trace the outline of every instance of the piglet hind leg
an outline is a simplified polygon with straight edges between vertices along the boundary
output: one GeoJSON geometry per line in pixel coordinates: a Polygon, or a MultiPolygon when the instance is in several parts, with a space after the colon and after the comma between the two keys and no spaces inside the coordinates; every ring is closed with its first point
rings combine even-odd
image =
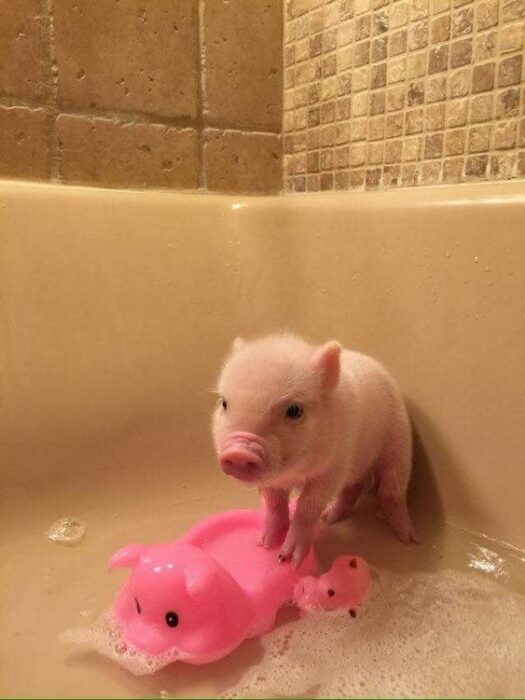
{"type": "Polygon", "coordinates": [[[289,492],[279,489],[262,489],[262,495],[266,508],[266,512],[263,531],[260,542],[261,546],[271,549],[275,548],[282,544],[286,536],[289,526],[289,492]]]}
{"type": "Polygon", "coordinates": [[[380,505],[386,519],[400,540],[407,545],[413,542],[417,543],[421,541],[413,523],[407,505],[406,498],[412,463],[411,436],[408,419],[403,416],[403,420],[398,423],[390,439],[386,442],[384,450],[376,468],[376,473],[378,481],[377,492],[380,505]]]}
{"type": "Polygon", "coordinates": [[[352,484],[348,484],[343,487],[335,500],[330,503],[324,511],[321,518],[329,524],[334,524],[348,518],[363,489],[364,483],[360,481],[352,484]]]}

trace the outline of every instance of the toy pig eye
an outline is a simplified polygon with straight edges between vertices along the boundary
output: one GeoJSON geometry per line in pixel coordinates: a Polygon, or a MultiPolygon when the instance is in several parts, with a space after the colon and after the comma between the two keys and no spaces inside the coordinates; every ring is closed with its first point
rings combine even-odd
{"type": "Polygon", "coordinates": [[[177,626],[179,621],[178,616],[175,612],[171,611],[166,613],[165,618],[167,625],[171,627],[175,627],[177,626]]]}
{"type": "Polygon", "coordinates": [[[228,403],[225,399],[221,399],[221,405],[224,411],[226,411],[228,407],[228,403]]]}
{"type": "Polygon", "coordinates": [[[298,419],[302,416],[303,412],[303,407],[297,404],[293,404],[289,406],[288,405],[286,412],[286,416],[291,419],[298,419]]]}
{"type": "Polygon", "coordinates": [[[136,609],[138,614],[141,614],[141,607],[139,602],[137,598],[133,599],[135,600],[136,609]]]}

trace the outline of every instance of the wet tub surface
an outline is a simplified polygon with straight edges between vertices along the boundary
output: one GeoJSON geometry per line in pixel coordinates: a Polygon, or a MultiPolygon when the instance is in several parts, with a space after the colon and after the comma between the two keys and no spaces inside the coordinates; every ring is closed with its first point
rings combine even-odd
{"type": "Polygon", "coordinates": [[[524,435],[519,417],[524,415],[525,191],[523,184],[431,188],[397,193],[358,193],[298,198],[244,198],[116,192],[6,183],[0,184],[0,424],[1,496],[0,606],[2,629],[0,695],[76,697],[212,696],[226,692],[262,659],[262,642],[252,639],[226,659],[204,668],[176,664],[151,677],[135,678],[95,653],[57,641],[61,630],[90,623],[109,603],[127,573],[106,571],[107,558],[122,544],[175,538],[198,519],[223,509],[257,505],[258,496],[222,476],[214,461],[209,430],[213,381],[231,338],[289,327],[319,342],[329,337],[379,357],[399,380],[408,403],[416,436],[416,466],[411,497],[415,516],[425,541],[408,549],[396,541],[369,501],[362,504],[352,519],[324,533],[317,549],[325,565],[339,552],[365,555],[374,567],[397,572],[462,570],[474,577],[491,577],[507,590],[525,593],[525,520],[522,512],[524,435]],[[89,526],[84,541],[74,548],[52,543],[45,534],[51,523],[63,516],[81,517],[89,526]]]}

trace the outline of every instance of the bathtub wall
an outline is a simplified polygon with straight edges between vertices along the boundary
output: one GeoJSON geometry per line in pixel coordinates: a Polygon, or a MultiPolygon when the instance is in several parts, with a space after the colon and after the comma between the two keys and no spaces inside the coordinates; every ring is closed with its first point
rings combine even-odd
{"type": "Polygon", "coordinates": [[[325,0],[287,0],[285,8],[284,53],[284,191],[291,192],[408,186],[525,177],[525,133],[524,44],[525,0],[325,0]]]}
{"type": "Polygon", "coordinates": [[[0,4],[0,177],[48,180],[115,187],[189,189],[240,192],[276,192],[281,186],[280,136],[282,115],[282,0],[265,0],[255,3],[214,0],[112,0],[104,3],[87,0],[7,0],[0,4]]]}

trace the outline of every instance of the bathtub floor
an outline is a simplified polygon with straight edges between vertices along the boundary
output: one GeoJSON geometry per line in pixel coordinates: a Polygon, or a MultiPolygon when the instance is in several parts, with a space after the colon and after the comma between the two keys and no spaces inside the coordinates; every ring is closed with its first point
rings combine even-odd
{"type": "MultiPolygon", "coordinates": [[[[40,494],[20,491],[19,498],[9,499],[3,515],[1,554],[1,611],[3,630],[0,657],[0,695],[15,697],[131,697],[158,696],[209,697],[217,695],[239,679],[246,667],[256,664],[262,652],[258,640],[249,641],[226,659],[205,667],[173,665],[152,676],[136,678],[109,661],[81,648],[63,644],[58,639],[59,632],[71,627],[89,624],[107,606],[126,575],[125,571],[107,572],[106,563],[113,550],[129,542],[162,540],[176,537],[201,517],[222,509],[255,506],[258,501],[258,493],[246,491],[201,463],[183,481],[179,476],[171,490],[166,479],[143,479],[141,488],[137,482],[120,498],[117,480],[102,487],[102,480],[95,489],[78,482],[75,490],[55,490],[40,494]],[[89,524],[86,537],[80,545],[72,547],[52,543],[45,534],[53,520],[66,515],[81,517],[89,524]]],[[[353,519],[323,533],[318,548],[320,559],[326,564],[337,554],[345,551],[364,555],[371,564],[396,571],[476,568],[500,579],[507,587],[525,592],[525,570],[523,554],[500,548],[490,541],[441,524],[439,513],[416,498],[413,511],[424,537],[424,544],[407,548],[396,541],[384,522],[376,516],[373,502],[362,503],[353,519]]]]}

